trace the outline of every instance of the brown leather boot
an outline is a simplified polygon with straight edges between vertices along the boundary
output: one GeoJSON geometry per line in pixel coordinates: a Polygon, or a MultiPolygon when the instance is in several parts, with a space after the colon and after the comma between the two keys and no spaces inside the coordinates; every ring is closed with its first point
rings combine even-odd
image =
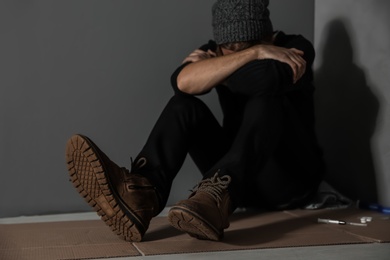
{"type": "Polygon", "coordinates": [[[174,205],[169,212],[168,217],[169,221],[173,227],[182,231],[186,232],[191,236],[202,239],[218,241],[222,239],[224,234],[224,229],[229,227],[229,222],[228,218],[233,210],[231,204],[230,197],[228,193],[227,188],[231,180],[231,177],[227,175],[219,177],[217,172],[212,178],[206,179],[200,182],[187,200],[183,200],[174,205]]]}
{"type": "MultiPolygon", "coordinates": [[[[74,135],[68,141],[66,147],[66,161],[71,181],[79,193],[95,210],[101,218],[118,236],[127,241],[141,241],[149,225],[151,218],[157,215],[161,210],[159,204],[159,197],[158,193],[145,177],[135,173],[131,173],[125,168],[121,168],[109,159],[91,140],[84,136],[80,135],[74,135]]],[[[132,165],[132,172],[145,165],[146,159],[142,158],[132,165]]]]}

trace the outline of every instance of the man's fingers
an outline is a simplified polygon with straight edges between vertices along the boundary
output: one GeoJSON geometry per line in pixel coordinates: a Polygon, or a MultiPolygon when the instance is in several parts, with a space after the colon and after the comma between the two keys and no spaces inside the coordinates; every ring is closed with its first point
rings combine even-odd
{"type": "Polygon", "coordinates": [[[290,50],[299,55],[302,56],[304,55],[304,52],[301,50],[299,50],[295,48],[291,48],[288,50],[290,50]]]}
{"type": "Polygon", "coordinates": [[[293,83],[294,83],[296,82],[298,77],[299,71],[298,65],[295,63],[294,62],[293,69],[293,83]]]}
{"type": "Polygon", "coordinates": [[[191,57],[189,56],[185,58],[182,63],[193,62],[194,62],[194,57],[191,57]]]}
{"type": "Polygon", "coordinates": [[[210,56],[211,57],[216,57],[217,55],[217,54],[209,49],[207,52],[210,56]]]}
{"type": "Polygon", "coordinates": [[[210,51],[210,50],[206,52],[202,50],[198,49],[195,50],[189,54],[189,56],[184,59],[183,63],[190,62],[197,62],[197,61],[213,57],[217,56],[216,55],[214,52],[210,51]]]}
{"type": "Polygon", "coordinates": [[[304,52],[298,49],[294,48],[289,49],[281,47],[265,45],[259,45],[260,50],[260,59],[266,58],[273,59],[283,62],[287,64],[291,67],[293,73],[293,77],[292,79],[295,84],[303,75],[306,69],[306,62],[303,58],[304,52]]]}
{"type": "Polygon", "coordinates": [[[293,82],[295,83],[302,77],[305,72],[306,68],[306,62],[301,55],[303,53],[302,51],[290,49],[291,50],[287,53],[289,61],[288,63],[292,69],[293,71],[293,82]]]}

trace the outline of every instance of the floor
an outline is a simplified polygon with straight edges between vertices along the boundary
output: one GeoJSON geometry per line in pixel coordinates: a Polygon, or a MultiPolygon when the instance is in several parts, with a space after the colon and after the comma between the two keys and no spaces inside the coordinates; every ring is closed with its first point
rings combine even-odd
{"type": "MultiPolygon", "coordinates": [[[[359,259],[369,260],[386,260],[390,259],[390,243],[376,243],[374,244],[342,245],[338,246],[325,246],[299,247],[272,249],[229,251],[219,252],[166,255],[150,256],[142,256],[122,258],[106,258],[106,260],[150,260],[157,259],[161,260],[214,259],[234,260],[247,259],[273,259],[310,260],[314,259],[319,260],[326,259],[361,260],[359,259]]],[[[6,218],[0,219],[0,224],[25,223],[32,223],[58,221],[89,220],[100,219],[93,211],[89,213],[81,213],[41,216],[6,218]]],[[[164,216],[167,212],[167,209],[160,214],[164,216]]]]}

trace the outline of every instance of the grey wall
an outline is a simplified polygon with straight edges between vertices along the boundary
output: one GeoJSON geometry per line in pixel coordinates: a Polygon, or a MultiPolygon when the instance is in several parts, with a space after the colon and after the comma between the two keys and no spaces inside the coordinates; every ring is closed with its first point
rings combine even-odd
{"type": "MultiPolygon", "coordinates": [[[[74,133],[82,133],[91,137],[114,161],[123,166],[130,166],[130,156],[135,157],[143,145],[160,112],[172,94],[169,79],[170,75],[188,53],[211,38],[210,11],[213,1],[171,0],[167,1],[137,0],[82,0],[55,1],[47,0],[1,0],[0,5],[0,166],[2,180],[0,185],[0,217],[82,211],[90,210],[70,184],[65,166],[64,153],[66,140],[74,133]]],[[[275,27],[291,33],[300,33],[313,40],[313,0],[290,1],[286,0],[273,0],[270,7],[275,27]]],[[[169,204],[185,197],[201,176],[189,159],[175,181],[169,204]]],[[[203,98],[220,117],[214,93],[203,98]]]]}
{"type": "Polygon", "coordinates": [[[390,49],[390,2],[386,0],[374,0],[370,1],[360,0],[329,0],[325,1],[317,0],[315,4],[315,46],[317,50],[316,71],[318,125],[318,132],[325,151],[326,158],[328,165],[328,180],[337,188],[350,197],[370,202],[378,201],[385,206],[390,206],[390,111],[388,104],[390,97],[390,49]]]}

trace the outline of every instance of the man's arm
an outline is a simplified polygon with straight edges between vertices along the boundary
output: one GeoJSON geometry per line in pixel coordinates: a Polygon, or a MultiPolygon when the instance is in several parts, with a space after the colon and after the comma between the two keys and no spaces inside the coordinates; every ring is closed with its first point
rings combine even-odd
{"type": "Polygon", "coordinates": [[[216,57],[216,54],[210,51],[196,50],[187,57],[183,62],[190,63],[183,67],[177,76],[177,88],[182,92],[193,95],[200,94],[207,92],[222,82],[234,72],[248,63],[255,60],[272,59],[278,60],[289,65],[293,72],[293,80],[294,82],[302,76],[305,70],[305,60],[302,58],[303,52],[293,48],[289,49],[284,48],[271,45],[256,45],[245,50],[221,56],[216,57]]]}

